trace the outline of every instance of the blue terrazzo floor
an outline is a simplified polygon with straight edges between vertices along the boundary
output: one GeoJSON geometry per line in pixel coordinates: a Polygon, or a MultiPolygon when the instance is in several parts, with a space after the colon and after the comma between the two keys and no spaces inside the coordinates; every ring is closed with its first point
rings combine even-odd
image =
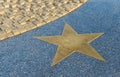
{"type": "Polygon", "coordinates": [[[80,8],[73,12],[55,21],[45,25],[42,27],[28,32],[23,34],[0,42],[0,77],[120,77],[120,0],[89,0],[87,3],[80,8]],[[50,66],[51,63],[57,48],[57,46],[35,39],[34,36],[48,36],[61,35],[65,22],[66,22],[72,26],[78,33],[91,33],[104,32],[105,34],[101,37],[90,44],[107,60],[107,62],[103,62],[79,53],[75,53],[53,67],[50,66]]]}

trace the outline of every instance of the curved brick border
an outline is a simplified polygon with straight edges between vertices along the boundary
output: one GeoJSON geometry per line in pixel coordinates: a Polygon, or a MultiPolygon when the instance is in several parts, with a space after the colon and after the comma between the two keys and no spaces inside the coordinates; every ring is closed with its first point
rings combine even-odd
{"type": "Polygon", "coordinates": [[[34,29],[43,25],[50,22],[55,20],[71,12],[76,9],[82,5],[86,2],[88,1],[86,0],[0,0],[0,40],[3,40],[10,37],[21,34],[30,30],[34,29]]]}

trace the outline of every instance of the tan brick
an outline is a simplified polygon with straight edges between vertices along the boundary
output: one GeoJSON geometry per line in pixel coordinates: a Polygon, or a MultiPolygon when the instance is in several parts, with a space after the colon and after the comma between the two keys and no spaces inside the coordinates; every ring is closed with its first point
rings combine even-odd
{"type": "Polygon", "coordinates": [[[0,0],[0,29],[1,29],[0,32],[1,36],[0,34],[0,40],[1,40],[17,35],[21,34],[25,32],[36,28],[48,23],[57,19],[65,15],[74,10],[83,4],[87,0],[0,0]]]}

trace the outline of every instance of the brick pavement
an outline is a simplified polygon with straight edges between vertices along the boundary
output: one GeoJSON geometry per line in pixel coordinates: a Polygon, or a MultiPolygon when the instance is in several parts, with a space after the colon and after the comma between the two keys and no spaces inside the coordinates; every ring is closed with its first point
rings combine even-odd
{"type": "Polygon", "coordinates": [[[85,0],[0,0],[0,40],[3,40],[13,36],[18,35],[31,30],[41,26],[45,24],[55,20],[73,11],[82,5],[87,1],[85,0]]]}

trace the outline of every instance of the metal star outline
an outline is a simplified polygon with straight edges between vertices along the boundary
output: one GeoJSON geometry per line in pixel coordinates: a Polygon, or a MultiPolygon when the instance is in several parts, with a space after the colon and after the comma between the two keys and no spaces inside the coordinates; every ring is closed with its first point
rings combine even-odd
{"type": "Polygon", "coordinates": [[[59,36],[50,36],[36,37],[37,39],[48,42],[49,43],[54,44],[58,46],[57,50],[52,63],[51,66],[53,66],[65,59],[67,57],[71,55],[72,53],[76,52],[80,52],[82,54],[98,59],[98,60],[105,61],[105,60],[94,48],[90,46],[90,43],[102,35],[103,35],[103,33],[99,33],[85,34],[77,34],[77,32],[73,30],[70,26],[71,25],[65,24],[65,26],[63,32],[61,36],[57,35],[59,36]]]}

